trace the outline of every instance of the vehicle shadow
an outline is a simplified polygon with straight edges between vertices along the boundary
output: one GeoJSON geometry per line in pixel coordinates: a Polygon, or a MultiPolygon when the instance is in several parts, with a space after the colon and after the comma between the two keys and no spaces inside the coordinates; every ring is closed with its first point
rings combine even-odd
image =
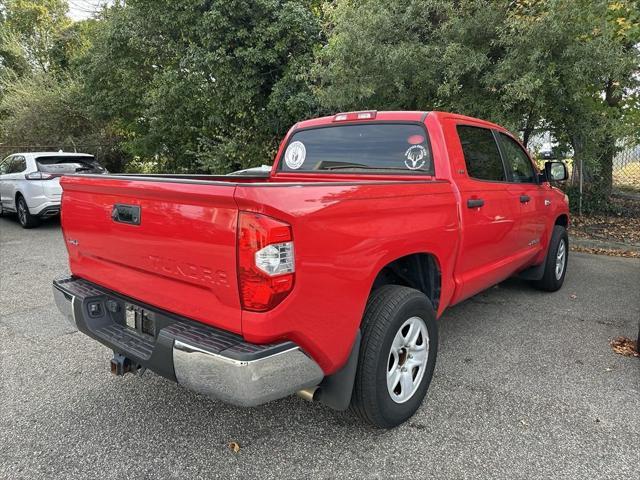
{"type": "MultiPolygon", "coordinates": [[[[31,230],[37,230],[41,229],[48,230],[59,229],[61,225],[60,216],[56,214],[56,216],[41,220],[39,225],[31,230]]],[[[20,225],[16,214],[12,213],[4,213],[2,217],[0,217],[0,222],[12,225],[16,227],[20,227],[20,225]]]]}

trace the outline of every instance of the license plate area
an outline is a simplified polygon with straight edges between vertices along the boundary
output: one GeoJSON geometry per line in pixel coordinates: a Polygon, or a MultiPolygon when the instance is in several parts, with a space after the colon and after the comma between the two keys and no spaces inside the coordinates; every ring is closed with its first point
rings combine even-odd
{"type": "Polygon", "coordinates": [[[156,337],[156,327],[153,313],[139,306],[125,302],[125,324],[128,329],[135,332],[140,335],[144,335],[150,337],[156,337]]]}

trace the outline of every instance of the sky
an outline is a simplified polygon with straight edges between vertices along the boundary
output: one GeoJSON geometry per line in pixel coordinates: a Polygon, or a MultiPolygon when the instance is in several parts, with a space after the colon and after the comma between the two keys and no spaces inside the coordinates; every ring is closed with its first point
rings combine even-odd
{"type": "Polygon", "coordinates": [[[109,0],[68,0],[69,6],[69,16],[74,20],[82,20],[91,17],[94,13],[100,9],[100,6],[106,3],[110,3],[109,0]]]}

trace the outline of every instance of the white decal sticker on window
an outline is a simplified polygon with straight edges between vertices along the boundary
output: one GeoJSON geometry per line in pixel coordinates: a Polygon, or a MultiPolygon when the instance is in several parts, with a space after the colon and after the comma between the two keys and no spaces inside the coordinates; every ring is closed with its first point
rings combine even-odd
{"type": "Polygon", "coordinates": [[[427,152],[424,146],[420,145],[414,145],[409,147],[405,153],[406,158],[405,163],[406,167],[411,170],[416,170],[420,169],[424,166],[426,162],[427,152]]]}
{"type": "Polygon", "coordinates": [[[303,164],[305,160],[306,154],[306,147],[302,142],[298,141],[293,141],[287,148],[284,156],[286,165],[291,169],[295,170],[300,168],[303,164]]]}

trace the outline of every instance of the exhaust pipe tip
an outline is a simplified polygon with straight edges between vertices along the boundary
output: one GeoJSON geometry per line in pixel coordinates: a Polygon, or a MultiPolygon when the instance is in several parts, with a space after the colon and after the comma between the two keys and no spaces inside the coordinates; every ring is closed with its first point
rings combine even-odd
{"type": "Polygon", "coordinates": [[[308,388],[297,391],[296,394],[303,399],[312,402],[315,400],[316,393],[319,391],[319,387],[315,385],[315,387],[308,388]]]}

